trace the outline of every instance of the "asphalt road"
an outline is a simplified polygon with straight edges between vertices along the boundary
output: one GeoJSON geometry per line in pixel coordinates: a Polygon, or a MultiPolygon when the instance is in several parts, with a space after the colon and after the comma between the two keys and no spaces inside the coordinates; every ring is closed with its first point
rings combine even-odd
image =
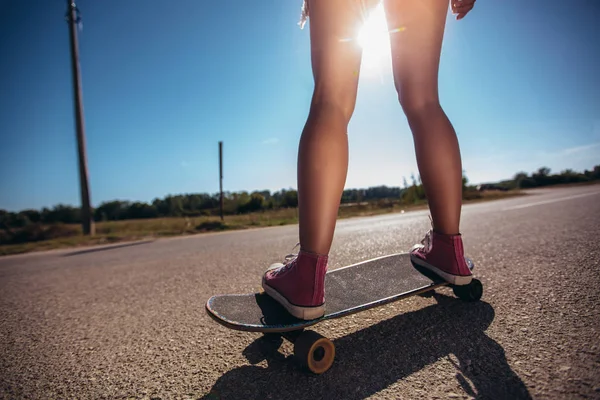
{"type": "MultiPolygon", "coordinates": [[[[600,185],[534,191],[530,196],[464,206],[462,224],[466,253],[476,261],[476,273],[486,288],[480,303],[466,303],[456,299],[447,287],[431,297],[416,297],[338,320],[326,321],[314,329],[335,341],[337,352],[335,366],[319,377],[301,372],[291,356],[292,346],[284,341],[279,349],[256,334],[228,330],[213,322],[204,312],[204,303],[212,294],[255,291],[260,285],[260,275],[267,265],[280,260],[297,243],[297,225],[169,239],[100,248],[66,250],[0,258],[0,398],[26,398],[299,399],[428,398],[553,399],[600,398],[600,185]]],[[[330,269],[410,248],[429,227],[426,211],[339,221],[331,256],[330,269]]]]}

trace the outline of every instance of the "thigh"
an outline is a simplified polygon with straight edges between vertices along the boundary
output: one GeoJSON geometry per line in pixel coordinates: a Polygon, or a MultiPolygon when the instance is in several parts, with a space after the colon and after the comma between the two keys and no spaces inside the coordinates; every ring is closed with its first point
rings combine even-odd
{"type": "Polygon", "coordinates": [[[438,101],[438,79],[440,56],[449,4],[448,0],[385,0],[386,16],[390,33],[390,39],[394,79],[401,101],[411,102],[438,101]]]}
{"type": "Polygon", "coordinates": [[[311,58],[315,87],[315,98],[330,102],[342,102],[343,107],[353,109],[356,98],[362,51],[356,40],[360,28],[369,11],[370,5],[376,3],[371,0],[308,0],[308,7],[311,45],[311,58]]]}

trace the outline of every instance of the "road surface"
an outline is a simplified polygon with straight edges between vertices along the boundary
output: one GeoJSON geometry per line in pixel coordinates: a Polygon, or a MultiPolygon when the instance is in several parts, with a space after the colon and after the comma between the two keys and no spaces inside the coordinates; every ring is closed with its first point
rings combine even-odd
{"type": "MultiPolygon", "coordinates": [[[[449,288],[440,289],[434,297],[416,297],[342,319],[324,322],[314,329],[335,341],[337,350],[336,363],[322,376],[311,376],[298,369],[291,356],[292,346],[284,341],[279,349],[263,340],[261,335],[228,330],[213,322],[204,312],[204,303],[212,294],[255,291],[260,285],[260,274],[270,263],[281,260],[297,242],[297,225],[85,249],[67,250],[0,258],[0,398],[291,399],[319,399],[524,398],[551,399],[600,398],[600,185],[532,191],[530,196],[464,206],[462,224],[466,253],[476,261],[476,274],[486,287],[482,302],[471,304],[456,299],[449,288]]],[[[429,227],[426,211],[340,220],[331,254],[331,269],[412,247],[429,227]]]]}

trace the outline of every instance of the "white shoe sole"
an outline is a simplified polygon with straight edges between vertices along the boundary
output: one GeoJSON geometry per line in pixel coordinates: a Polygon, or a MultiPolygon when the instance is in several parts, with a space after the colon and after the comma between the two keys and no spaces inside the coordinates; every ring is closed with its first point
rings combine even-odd
{"type": "Polygon", "coordinates": [[[470,284],[472,280],[472,275],[466,276],[460,276],[449,274],[439,269],[434,266],[429,264],[425,261],[418,257],[411,255],[411,260],[416,264],[431,271],[449,283],[456,286],[461,286],[470,284]]]}
{"type": "Polygon", "coordinates": [[[325,308],[324,304],[319,306],[309,307],[303,307],[291,304],[289,301],[273,288],[267,285],[263,276],[262,286],[265,292],[279,303],[292,315],[297,318],[304,320],[310,320],[319,318],[323,316],[325,312],[325,308]]]}

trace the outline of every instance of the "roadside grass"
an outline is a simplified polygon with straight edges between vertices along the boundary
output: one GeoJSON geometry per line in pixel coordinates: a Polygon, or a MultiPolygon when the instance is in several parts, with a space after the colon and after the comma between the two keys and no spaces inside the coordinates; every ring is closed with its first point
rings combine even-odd
{"type": "MultiPolygon", "coordinates": [[[[55,249],[108,244],[154,238],[189,235],[202,233],[286,225],[298,223],[298,208],[270,210],[246,214],[227,215],[222,222],[220,217],[209,216],[195,217],[177,217],[100,222],[96,222],[96,235],[92,237],[84,236],[80,225],[37,225],[23,230],[23,243],[0,245],[0,256],[55,249]]],[[[402,204],[397,200],[381,200],[365,203],[345,204],[340,207],[338,215],[340,219],[356,217],[360,217],[427,209],[427,205],[425,201],[410,205],[402,204]]],[[[525,195],[523,191],[513,190],[505,192],[497,191],[468,193],[463,204],[494,200],[525,195]]]]}

